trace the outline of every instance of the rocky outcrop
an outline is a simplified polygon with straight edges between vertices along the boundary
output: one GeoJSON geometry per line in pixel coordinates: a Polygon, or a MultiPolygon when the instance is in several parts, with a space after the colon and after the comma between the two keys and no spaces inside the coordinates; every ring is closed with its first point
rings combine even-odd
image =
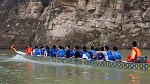
{"type": "Polygon", "coordinates": [[[0,46],[3,47],[10,45],[14,43],[24,47],[28,44],[36,45],[45,44],[51,44],[64,45],[68,44],[73,45],[86,45],[91,46],[89,45],[101,46],[106,45],[113,46],[117,46],[121,48],[127,48],[131,46],[131,42],[134,40],[138,41],[140,47],[145,48],[149,48],[150,44],[149,38],[150,38],[150,0],[15,0],[11,1],[7,0],[2,0],[0,3],[0,30],[1,38],[0,46]]]}

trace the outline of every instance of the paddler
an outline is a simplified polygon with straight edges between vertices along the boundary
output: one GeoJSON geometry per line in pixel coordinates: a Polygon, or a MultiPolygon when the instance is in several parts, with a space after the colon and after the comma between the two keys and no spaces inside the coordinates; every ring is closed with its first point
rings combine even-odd
{"type": "Polygon", "coordinates": [[[27,49],[26,50],[26,55],[28,56],[33,55],[33,49],[31,45],[28,45],[27,49]]]}
{"type": "Polygon", "coordinates": [[[132,44],[133,48],[132,47],[131,55],[128,56],[127,61],[128,62],[136,62],[137,58],[137,57],[141,56],[141,53],[139,48],[137,48],[137,42],[135,40],[132,44]]]}
{"type": "Polygon", "coordinates": [[[104,50],[106,51],[107,55],[106,54],[105,59],[107,61],[111,61],[109,60],[114,61],[114,58],[112,52],[110,51],[108,46],[104,46],[104,50]]]}
{"type": "Polygon", "coordinates": [[[120,52],[119,52],[117,47],[113,47],[114,52],[113,53],[114,60],[118,62],[121,62],[121,57],[122,57],[120,52]]]}
{"type": "Polygon", "coordinates": [[[38,46],[35,46],[34,50],[33,51],[33,55],[37,56],[41,54],[40,53],[38,46]]]}

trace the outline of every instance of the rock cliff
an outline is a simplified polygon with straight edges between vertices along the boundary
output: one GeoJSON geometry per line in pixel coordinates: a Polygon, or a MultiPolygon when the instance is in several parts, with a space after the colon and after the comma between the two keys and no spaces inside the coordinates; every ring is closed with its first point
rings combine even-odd
{"type": "Polygon", "coordinates": [[[73,46],[76,45],[85,45],[92,46],[90,45],[101,46],[106,45],[113,46],[117,46],[121,48],[128,48],[131,46],[131,42],[134,40],[138,41],[139,46],[142,48],[149,48],[150,46],[150,0],[0,0],[0,35],[1,33],[0,42],[0,48],[6,48],[14,43],[18,45],[18,47],[23,48],[29,44],[36,45],[47,44],[51,44],[64,45],[69,44],[73,46]]]}

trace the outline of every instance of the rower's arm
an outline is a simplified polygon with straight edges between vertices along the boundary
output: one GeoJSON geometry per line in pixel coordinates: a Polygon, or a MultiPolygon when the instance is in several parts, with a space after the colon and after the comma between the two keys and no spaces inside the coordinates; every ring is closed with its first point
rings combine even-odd
{"type": "Polygon", "coordinates": [[[93,58],[96,58],[98,53],[99,53],[97,50],[96,52],[93,56],[93,58]]]}
{"type": "Polygon", "coordinates": [[[131,59],[134,59],[136,54],[135,50],[132,50],[131,55],[131,59]]]}
{"type": "Polygon", "coordinates": [[[47,52],[45,50],[44,52],[44,56],[47,56],[47,52]]]}
{"type": "Polygon", "coordinates": [[[33,55],[33,52],[31,52],[31,55],[33,55]]]}
{"type": "Polygon", "coordinates": [[[16,52],[18,51],[14,48],[11,49],[16,52]]]}

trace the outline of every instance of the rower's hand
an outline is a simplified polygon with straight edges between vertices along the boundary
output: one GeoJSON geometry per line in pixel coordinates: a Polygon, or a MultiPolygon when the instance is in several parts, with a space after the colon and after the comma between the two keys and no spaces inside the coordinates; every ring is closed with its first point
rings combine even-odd
{"type": "Polygon", "coordinates": [[[132,62],[132,59],[131,59],[129,60],[128,61],[128,62],[132,62]]]}
{"type": "Polygon", "coordinates": [[[12,44],[11,49],[15,49],[16,47],[17,46],[13,45],[12,44]]]}
{"type": "Polygon", "coordinates": [[[13,49],[13,46],[9,47],[12,49],[13,49]]]}

